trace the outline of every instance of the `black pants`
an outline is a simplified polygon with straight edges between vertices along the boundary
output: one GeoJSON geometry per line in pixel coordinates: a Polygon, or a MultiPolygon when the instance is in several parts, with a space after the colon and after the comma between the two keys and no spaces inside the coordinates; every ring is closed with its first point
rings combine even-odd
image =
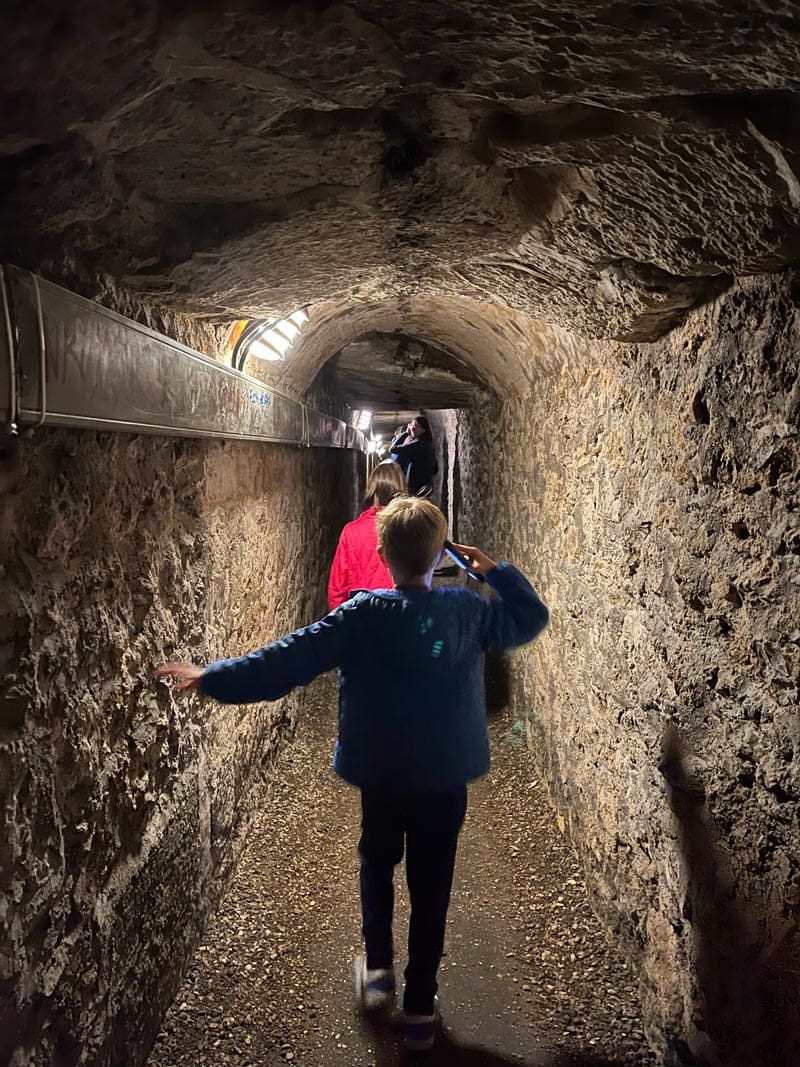
{"type": "Polygon", "coordinates": [[[466,786],[443,792],[405,793],[362,789],[362,833],[359,845],[363,932],[369,969],[390,967],[393,959],[392,923],[394,898],[393,880],[394,868],[406,854],[406,874],[411,904],[404,1009],[409,1014],[431,1015],[437,987],[436,976],[443,951],[446,923],[459,833],[466,813],[467,793],[466,786]]]}

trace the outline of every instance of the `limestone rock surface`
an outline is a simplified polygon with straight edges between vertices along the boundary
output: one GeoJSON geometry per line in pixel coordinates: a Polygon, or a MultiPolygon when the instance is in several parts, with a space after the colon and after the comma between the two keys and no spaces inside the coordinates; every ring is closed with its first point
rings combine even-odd
{"type": "Polygon", "coordinates": [[[115,7],[93,0],[68,9],[52,0],[6,5],[2,19],[6,61],[2,75],[0,256],[52,273],[93,296],[96,274],[110,274],[154,303],[218,320],[279,315],[316,302],[405,301],[434,295],[511,308],[585,334],[634,339],[657,337],[693,305],[720,292],[734,275],[777,269],[797,258],[800,247],[800,138],[794,118],[800,96],[800,13],[795,6],[725,0],[675,0],[659,7],[608,0],[557,5],[515,0],[500,5],[470,0],[329,3],[197,5],[149,1],[115,7]]]}
{"type": "Polygon", "coordinates": [[[53,1063],[120,1064],[142,1063],[208,916],[222,895],[258,792],[259,779],[298,712],[298,698],[242,709],[177,699],[151,673],[167,657],[204,662],[257,647],[322,613],[321,591],[339,528],[353,513],[352,457],[290,447],[44,430],[21,444],[14,465],[3,463],[2,518],[6,535],[0,548],[0,785],[3,797],[0,968],[0,1061],[32,1067],[53,1063]],[[288,491],[301,483],[308,493],[288,491]]]}
{"type": "Polygon", "coordinates": [[[659,343],[585,348],[582,361],[533,382],[529,396],[502,403],[488,395],[441,427],[459,475],[457,534],[469,543],[483,537],[487,552],[509,558],[528,572],[551,608],[551,625],[535,646],[517,656],[516,707],[527,717],[565,829],[578,847],[593,884],[593,898],[639,973],[651,1041],[666,1063],[759,1067],[800,1062],[798,887],[800,883],[800,787],[798,695],[800,672],[800,598],[798,300],[795,278],[745,280],[659,343]]]}
{"type": "Polygon", "coordinates": [[[334,373],[339,391],[348,398],[353,407],[374,405],[378,403],[387,408],[421,408],[425,406],[449,408],[466,406],[473,399],[474,387],[480,381],[474,369],[468,364],[455,361],[449,354],[431,346],[403,337],[398,338],[374,333],[346,346],[328,363],[334,373]]]}

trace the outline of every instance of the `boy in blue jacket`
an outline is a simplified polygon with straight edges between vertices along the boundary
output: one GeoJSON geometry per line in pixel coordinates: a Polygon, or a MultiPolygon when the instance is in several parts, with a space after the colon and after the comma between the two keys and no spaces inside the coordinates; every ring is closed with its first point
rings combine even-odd
{"type": "Polygon", "coordinates": [[[467,783],[487,773],[490,763],[483,678],[483,653],[490,647],[501,650],[531,642],[548,623],[548,610],[527,580],[509,563],[496,564],[475,547],[458,546],[474,572],[482,575],[499,596],[488,599],[462,588],[432,588],[432,575],[441,558],[447,531],[444,516],[430,501],[414,497],[397,498],[378,514],[379,550],[395,581],[392,589],[358,593],[324,618],[242,658],[217,661],[206,667],[174,662],[157,667],[156,677],[176,679],[178,690],[197,690],[227,704],[275,700],[329,670],[339,667],[339,716],[334,768],[338,775],[361,790],[360,886],[365,954],[356,961],[356,988],[363,1011],[387,1007],[394,995],[392,922],[394,868],[404,856],[411,907],[404,999],[405,1041],[409,1049],[431,1048],[437,1024],[437,973],[442,954],[458,837],[466,813],[467,783]]]}

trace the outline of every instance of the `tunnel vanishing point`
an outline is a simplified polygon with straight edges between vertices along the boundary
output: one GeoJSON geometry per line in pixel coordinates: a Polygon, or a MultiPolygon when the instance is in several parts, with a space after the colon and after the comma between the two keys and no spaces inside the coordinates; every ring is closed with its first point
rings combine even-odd
{"type": "Polygon", "coordinates": [[[800,254],[800,6],[735,0],[434,1],[273,3],[10,3],[3,11],[0,255],[4,268],[4,351],[10,359],[43,322],[48,350],[2,373],[4,413],[29,388],[37,425],[7,424],[0,451],[0,780],[2,791],[0,1060],[13,1065],[142,1064],[203,929],[231,874],[266,766],[291,737],[304,697],[206,715],[152,683],[153,664],[172,654],[200,662],[256,647],[321,613],[324,583],[340,527],[353,516],[365,463],[360,439],[310,441],[309,410],[336,428],[367,409],[385,432],[398,412],[426,410],[440,448],[440,497],[456,536],[512,560],[532,576],[553,611],[549,632],[513,660],[513,715],[526,721],[560,826],[582,861],[593,908],[637,976],[648,1040],[664,1065],[739,1067],[800,1065],[800,728],[800,492],[797,259],[800,254]],[[302,309],[300,332],[269,361],[239,348],[249,388],[288,403],[303,419],[297,444],[101,427],[136,388],[156,385],[167,415],[176,392],[181,345],[204,354],[231,380],[232,339],[244,320],[266,330],[302,309]],[[178,343],[114,391],[123,351],[88,316],[70,340],[48,303],[63,288],[178,343]],[[74,366],[80,402],[91,394],[81,344],[101,354],[110,406],[91,426],[53,419],[59,367],[74,366]]]}

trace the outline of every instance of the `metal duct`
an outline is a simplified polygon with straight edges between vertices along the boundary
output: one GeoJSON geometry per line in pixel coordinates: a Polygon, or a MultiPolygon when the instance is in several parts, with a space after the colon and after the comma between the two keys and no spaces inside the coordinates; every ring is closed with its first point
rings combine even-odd
{"type": "Polygon", "coordinates": [[[365,435],[343,421],[315,411],[266,387],[263,383],[212,360],[156,332],[18,268],[0,265],[0,415],[6,432],[17,433],[43,425],[179,436],[227,438],[366,450],[365,435]]]}

